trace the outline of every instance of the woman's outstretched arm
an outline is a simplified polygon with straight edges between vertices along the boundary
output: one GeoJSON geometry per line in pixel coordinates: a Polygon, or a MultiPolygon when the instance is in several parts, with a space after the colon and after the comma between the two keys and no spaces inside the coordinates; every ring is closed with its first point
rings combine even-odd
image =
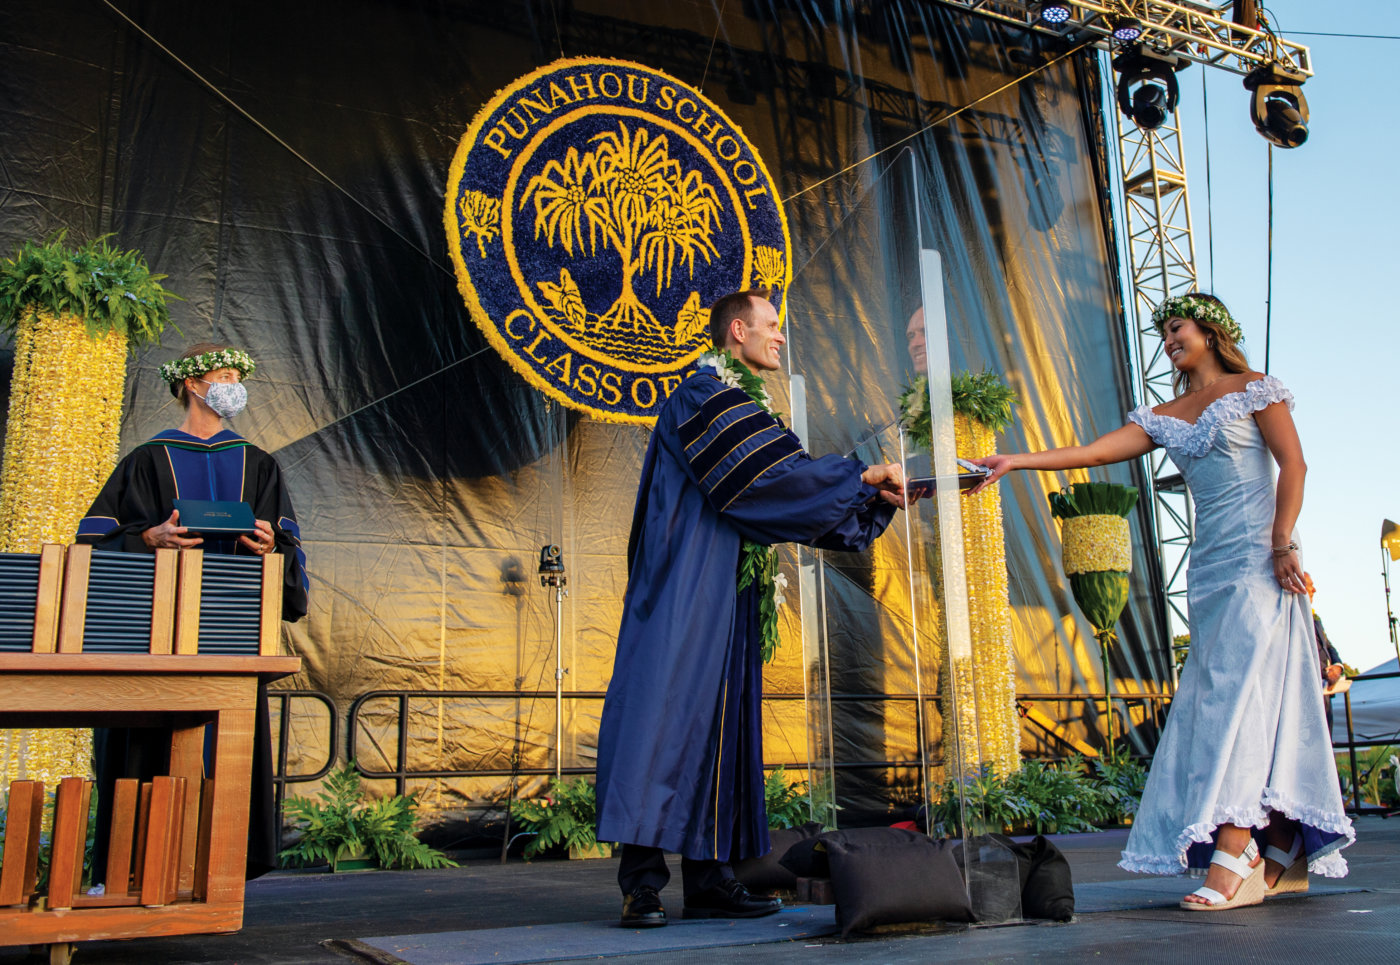
{"type": "Polygon", "coordinates": [[[1155,445],[1146,431],[1135,423],[1129,423],[1084,445],[1064,447],[1037,452],[1000,454],[969,460],[974,463],[991,468],[992,472],[983,482],[968,493],[973,494],[993,484],[1013,469],[1049,471],[1093,467],[1134,459],[1151,451],[1155,445]]]}

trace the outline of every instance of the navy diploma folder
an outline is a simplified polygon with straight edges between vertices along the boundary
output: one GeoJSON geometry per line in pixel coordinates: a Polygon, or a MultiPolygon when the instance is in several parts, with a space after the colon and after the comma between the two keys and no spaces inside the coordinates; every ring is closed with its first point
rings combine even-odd
{"type": "Polygon", "coordinates": [[[256,530],[253,512],[249,503],[238,501],[214,501],[175,499],[172,507],[179,512],[178,525],[186,527],[188,536],[229,539],[242,535],[252,535],[256,530]]]}

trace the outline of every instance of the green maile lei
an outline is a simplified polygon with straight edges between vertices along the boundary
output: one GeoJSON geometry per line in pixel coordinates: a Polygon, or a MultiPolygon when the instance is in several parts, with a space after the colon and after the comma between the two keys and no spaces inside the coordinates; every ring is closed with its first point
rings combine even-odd
{"type": "MultiPolygon", "coordinates": [[[[741,593],[757,581],[759,588],[759,616],[762,660],[766,663],[773,661],[779,642],[777,608],[784,603],[783,591],[787,585],[786,577],[778,571],[779,559],[776,548],[742,538],[736,577],[736,590],[741,593]]],[[[762,380],[734,357],[728,350],[703,353],[697,361],[697,367],[710,372],[724,384],[741,390],[768,415],[777,417],[762,380]]]]}

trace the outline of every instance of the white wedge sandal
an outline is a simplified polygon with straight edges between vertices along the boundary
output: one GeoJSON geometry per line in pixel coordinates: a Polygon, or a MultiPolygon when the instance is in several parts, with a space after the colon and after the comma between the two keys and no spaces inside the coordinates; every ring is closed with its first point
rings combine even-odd
{"type": "Polygon", "coordinates": [[[1240,856],[1232,855],[1217,848],[1212,855],[1211,863],[1220,865],[1242,879],[1233,897],[1227,899],[1224,895],[1214,889],[1203,886],[1193,892],[1192,896],[1204,898],[1206,902],[1191,902],[1184,899],[1179,902],[1180,908],[1191,911],[1218,911],[1261,904],[1265,895],[1264,864],[1262,860],[1256,865],[1251,865],[1259,855],[1257,844],[1251,839],[1240,856]]]}
{"type": "Polygon", "coordinates": [[[1291,849],[1286,852],[1274,846],[1267,846],[1264,853],[1266,860],[1270,860],[1282,866],[1283,870],[1273,886],[1267,886],[1266,895],[1274,895],[1307,892],[1309,887],[1307,855],[1302,854],[1302,836],[1299,832],[1295,836],[1291,849]]]}

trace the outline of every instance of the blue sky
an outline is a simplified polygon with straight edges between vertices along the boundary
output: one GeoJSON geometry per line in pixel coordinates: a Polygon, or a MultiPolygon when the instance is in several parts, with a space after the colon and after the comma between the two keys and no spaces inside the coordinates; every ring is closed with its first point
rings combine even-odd
{"type": "MultiPolygon", "coordinates": [[[[1314,76],[1304,87],[1312,118],[1308,143],[1293,150],[1274,149],[1273,310],[1270,370],[1296,394],[1295,417],[1309,468],[1299,528],[1306,566],[1319,586],[1314,605],[1344,659],[1363,671],[1395,656],[1388,633],[1379,536],[1383,519],[1400,520],[1400,434],[1394,425],[1400,406],[1400,314],[1392,295],[1400,270],[1400,204],[1396,194],[1400,125],[1386,61],[1400,56],[1400,41],[1305,35],[1303,31],[1400,35],[1392,4],[1381,0],[1344,0],[1326,5],[1303,0],[1270,0],[1276,31],[1311,48],[1314,76]]],[[[1259,370],[1264,364],[1267,251],[1267,143],[1254,130],[1248,118],[1248,96],[1237,74],[1195,65],[1178,74],[1182,89],[1181,115],[1200,284],[1223,298],[1244,327],[1249,361],[1259,370]],[[1210,198],[1207,205],[1206,124],[1202,96],[1209,112],[1210,198]],[[1214,235],[1213,279],[1209,240],[1214,235]]],[[[1400,583],[1400,562],[1392,566],[1392,584],[1400,583]]],[[[1400,611],[1400,586],[1395,586],[1393,606],[1400,611]]]]}

